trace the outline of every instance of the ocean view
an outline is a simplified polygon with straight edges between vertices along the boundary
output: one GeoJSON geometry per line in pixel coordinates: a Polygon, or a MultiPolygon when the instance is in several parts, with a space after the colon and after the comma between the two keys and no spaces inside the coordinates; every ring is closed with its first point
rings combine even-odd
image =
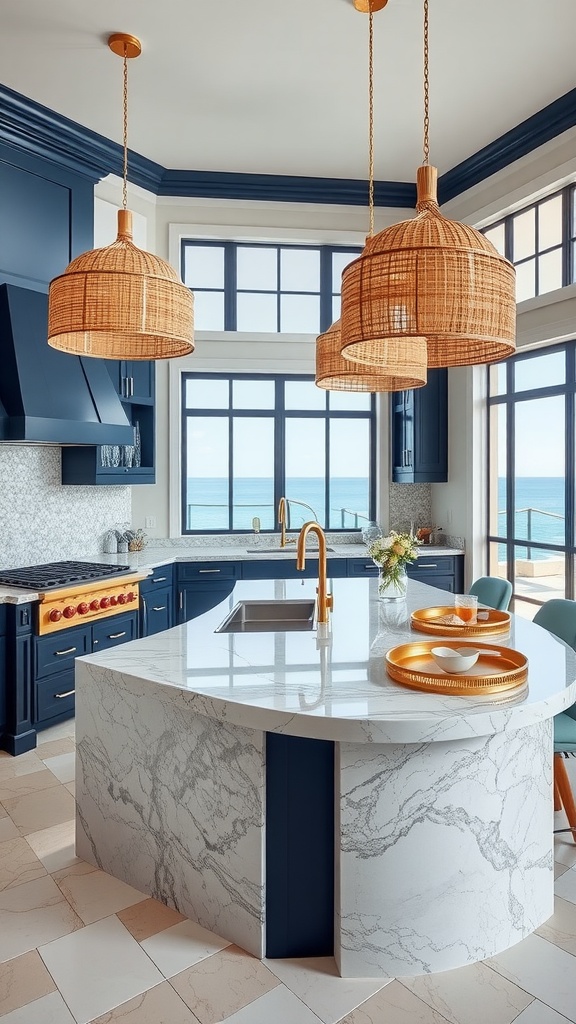
{"type": "MultiPolygon", "coordinates": [[[[565,482],[563,477],[516,477],[515,514],[515,538],[562,545],[565,543],[565,482]]],[[[505,535],[506,531],[505,481],[500,477],[498,491],[498,530],[501,535],[505,535]]],[[[530,557],[534,559],[549,558],[551,553],[531,548],[530,557]]],[[[498,555],[502,561],[505,557],[504,548],[498,555]]]]}

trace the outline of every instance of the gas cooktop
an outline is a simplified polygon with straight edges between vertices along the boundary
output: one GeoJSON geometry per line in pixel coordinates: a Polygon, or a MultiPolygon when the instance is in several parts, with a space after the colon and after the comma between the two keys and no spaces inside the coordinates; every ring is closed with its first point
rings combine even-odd
{"type": "Polygon", "coordinates": [[[67,561],[31,566],[27,566],[6,571],[0,570],[0,584],[29,589],[47,590],[89,581],[108,578],[113,578],[130,570],[129,565],[115,566],[99,563],[67,561]]]}

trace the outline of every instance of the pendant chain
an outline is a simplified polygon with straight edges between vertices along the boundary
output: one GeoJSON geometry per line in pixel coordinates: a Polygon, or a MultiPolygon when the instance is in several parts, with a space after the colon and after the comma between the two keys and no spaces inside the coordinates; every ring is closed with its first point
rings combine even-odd
{"type": "Polygon", "coordinates": [[[125,51],[123,61],[123,157],[123,196],[122,201],[123,209],[127,210],[127,183],[128,161],[128,67],[127,56],[125,51]]]}
{"type": "Polygon", "coordinates": [[[373,52],[374,48],[373,41],[373,17],[372,0],[369,0],[369,237],[372,237],[374,233],[374,87],[373,52]]]}
{"type": "Polygon", "coordinates": [[[424,164],[429,164],[429,0],[424,0],[424,137],[423,142],[424,164]]]}

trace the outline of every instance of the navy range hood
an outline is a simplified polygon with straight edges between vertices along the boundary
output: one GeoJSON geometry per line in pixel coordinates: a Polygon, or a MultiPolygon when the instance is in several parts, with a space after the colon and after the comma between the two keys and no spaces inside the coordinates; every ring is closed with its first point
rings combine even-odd
{"type": "Polygon", "coordinates": [[[104,362],[98,359],[67,354],[51,348],[47,342],[48,300],[47,294],[3,283],[0,287],[0,442],[20,442],[70,445],[133,444],[133,429],[127,418],[104,362]]]}

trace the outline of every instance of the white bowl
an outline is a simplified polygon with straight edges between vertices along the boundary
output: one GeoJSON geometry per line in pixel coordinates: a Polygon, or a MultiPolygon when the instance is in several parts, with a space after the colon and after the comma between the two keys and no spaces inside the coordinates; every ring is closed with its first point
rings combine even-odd
{"type": "Polygon", "coordinates": [[[475,665],[480,655],[480,650],[464,648],[454,649],[446,647],[435,647],[431,649],[430,654],[437,665],[446,672],[450,674],[458,674],[466,671],[475,665]]]}

